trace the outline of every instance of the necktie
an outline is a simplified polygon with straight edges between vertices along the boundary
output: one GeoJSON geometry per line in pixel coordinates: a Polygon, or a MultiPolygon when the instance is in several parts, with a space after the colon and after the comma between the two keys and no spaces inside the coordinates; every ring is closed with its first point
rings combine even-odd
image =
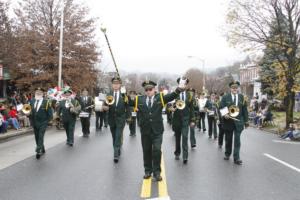
{"type": "Polygon", "coordinates": [[[114,96],[116,107],[117,105],[117,100],[118,102],[117,96],[117,92],[115,92],[114,96]]]}
{"type": "Polygon", "coordinates": [[[35,110],[37,111],[38,106],[39,102],[39,100],[36,101],[35,110]]]}
{"type": "Polygon", "coordinates": [[[152,101],[151,103],[152,99],[151,101],[152,98],[149,97],[148,100],[148,108],[151,108],[152,101]]]}
{"type": "Polygon", "coordinates": [[[184,101],[184,93],[182,91],[181,96],[181,100],[184,101]]]}
{"type": "Polygon", "coordinates": [[[234,105],[238,105],[236,103],[236,94],[234,94],[234,105]]]}

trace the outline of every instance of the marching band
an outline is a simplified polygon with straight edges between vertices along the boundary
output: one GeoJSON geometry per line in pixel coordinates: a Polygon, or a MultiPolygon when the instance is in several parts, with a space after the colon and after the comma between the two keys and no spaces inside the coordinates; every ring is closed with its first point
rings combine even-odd
{"type": "Polygon", "coordinates": [[[184,77],[177,78],[178,86],[175,91],[168,94],[156,91],[156,83],[149,80],[144,81],[142,85],[145,91],[145,95],[138,95],[135,91],[131,91],[127,94],[120,77],[113,77],[111,81],[112,87],[112,92],[107,94],[101,93],[94,98],[90,97],[86,89],[82,91],[82,96],[75,98],[76,95],[69,86],[59,91],[51,89],[48,91],[47,96],[44,96],[44,90],[40,88],[35,89],[35,97],[29,105],[24,105],[23,112],[30,116],[33,124],[36,144],[36,158],[39,159],[45,153],[44,140],[44,136],[49,122],[53,116],[53,110],[52,102],[57,101],[56,105],[57,109],[57,116],[61,121],[66,132],[66,144],[72,147],[74,144],[74,136],[76,120],[80,118],[83,136],[88,137],[90,133],[90,119],[94,110],[96,117],[96,131],[101,130],[105,122],[105,116],[107,112],[110,131],[112,136],[113,150],[113,162],[118,163],[120,158],[123,141],[123,133],[126,122],[129,126],[130,136],[135,136],[137,124],[140,128],[142,149],[143,149],[144,173],[144,179],[148,179],[152,177],[157,181],[162,181],[160,164],[161,162],[161,150],[164,128],[162,110],[167,106],[166,110],[168,117],[168,121],[175,133],[175,160],[179,160],[182,153],[182,160],[184,164],[188,164],[188,141],[190,133],[190,142],[192,150],[196,148],[195,127],[196,126],[205,133],[206,129],[206,124],[205,119],[207,115],[208,129],[208,137],[218,141],[219,148],[222,148],[225,135],[225,155],[224,160],[229,160],[232,153],[232,141],[234,135],[234,146],[233,155],[234,163],[238,165],[243,164],[239,154],[241,145],[240,137],[243,129],[248,127],[248,121],[247,100],[243,95],[238,93],[239,82],[231,82],[229,86],[231,92],[219,98],[215,93],[211,93],[208,99],[203,92],[198,96],[193,88],[188,89],[189,79],[184,77]]]}

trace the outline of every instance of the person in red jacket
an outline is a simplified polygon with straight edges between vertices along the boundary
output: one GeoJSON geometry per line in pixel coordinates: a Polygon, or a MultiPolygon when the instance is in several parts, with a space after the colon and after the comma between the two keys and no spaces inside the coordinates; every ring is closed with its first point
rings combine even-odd
{"type": "Polygon", "coordinates": [[[10,111],[8,113],[9,119],[6,120],[17,130],[21,129],[20,128],[20,125],[18,119],[18,114],[15,106],[10,106],[10,111]]]}

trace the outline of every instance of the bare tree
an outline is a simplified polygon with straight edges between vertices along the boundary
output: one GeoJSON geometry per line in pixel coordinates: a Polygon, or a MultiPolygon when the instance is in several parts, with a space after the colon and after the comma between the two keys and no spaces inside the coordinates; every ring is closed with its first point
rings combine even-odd
{"type": "Polygon", "coordinates": [[[276,60],[272,65],[278,72],[278,78],[280,82],[280,95],[284,97],[286,109],[286,128],[293,120],[293,110],[295,99],[295,91],[300,88],[296,78],[300,71],[300,60],[296,53],[299,51],[300,43],[300,6],[298,0],[254,0],[250,1],[246,0],[231,0],[230,7],[227,16],[228,39],[233,45],[242,47],[246,50],[253,49],[262,49],[267,47],[272,49],[278,53],[276,60]],[[274,24],[275,21],[278,29],[275,37],[270,37],[270,32],[274,24]]]}

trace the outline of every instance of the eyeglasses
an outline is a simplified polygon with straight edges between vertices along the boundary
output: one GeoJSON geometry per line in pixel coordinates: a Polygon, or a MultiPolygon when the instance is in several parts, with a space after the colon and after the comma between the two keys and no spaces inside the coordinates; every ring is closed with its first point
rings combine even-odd
{"type": "Polygon", "coordinates": [[[145,89],[146,92],[154,90],[152,89],[154,88],[152,88],[145,89]]]}

